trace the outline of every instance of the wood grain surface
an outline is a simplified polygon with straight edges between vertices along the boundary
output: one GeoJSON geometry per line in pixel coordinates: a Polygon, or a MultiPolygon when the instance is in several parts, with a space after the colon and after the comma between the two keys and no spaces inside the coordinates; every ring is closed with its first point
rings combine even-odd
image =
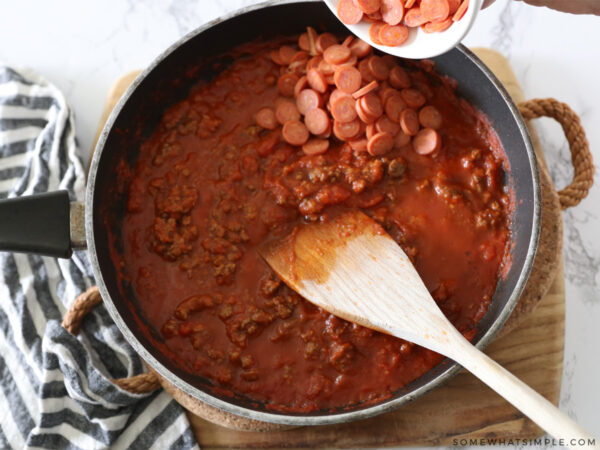
{"type": "MultiPolygon", "coordinates": [[[[393,412],[363,421],[340,425],[273,430],[273,426],[245,420],[187,398],[171,386],[165,386],[176,399],[206,419],[190,412],[188,415],[201,448],[273,448],[411,446],[455,445],[462,439],[491,438],[533,438],[541,435],[541,430],[494,392],[473,376],[463,371],[441,387],[393,412]],[[240,429],[261,431],[234,431],[231,427],[240,429]],[[217,425],[211,422],[221,423],[229,428],[217,425]]],[[[493,341],[486,350],[487,354],[552,402],[558,404],[563,364],[565,303],[564,275],[561,256],[562,226],[559,204],[545,165],[535,129],[530,127],[532,138],[540,163],[543,194],[543,223],[542,236],[532,275],[523,296],[500,337],[493,341]]],[[[476,53],[497,76],[517,103],[524,100],[524,95],[506,59],[496,52],[488,49],[474,49],[476,53]]],[[[139,72],[132,72],[121,77],[110,92],[101,120],[97,136],[117,101],[139,72]]]]}

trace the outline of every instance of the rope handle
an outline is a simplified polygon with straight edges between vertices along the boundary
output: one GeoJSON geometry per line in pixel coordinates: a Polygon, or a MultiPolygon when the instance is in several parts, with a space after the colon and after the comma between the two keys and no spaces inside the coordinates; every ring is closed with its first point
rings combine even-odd
{"type": "MultiPolygon", "coordinates": [[[[66,313],[61,325],[70,333],[74,335],[78,335],[83,318],[97,305],[103,301],[97,286],[93,286],[78,296],[66,313]]],[[[136,394],[141,394],[153,392],[161,388],[157,375],[152,371],[130,377],[118,379],[111,379],[111,381],[126,391],[136,394]]]]}
{"type": "Polygon", "coordinates": [[[523,117],[527,120],[543,117],[554,118],[561,126],[568,142],[574,169],[574,177],[570,184],[558,192],[560,203],[563,210],[578,204],[586,197],[593,184],[594,170],[593,160],[586,135],[579,116],[566,104],[551,98],[544,99],[534,99],[520,103],[518,107],[523,117]]]}

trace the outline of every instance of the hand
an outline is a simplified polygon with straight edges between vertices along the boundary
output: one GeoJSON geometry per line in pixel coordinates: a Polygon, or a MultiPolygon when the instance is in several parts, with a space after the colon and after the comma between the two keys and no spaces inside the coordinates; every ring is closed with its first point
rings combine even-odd
{"type": "MultiPolygon", "coordinates": [[[[535,6],[544,6],[559,11],[576,14],[591,14],[600,15],[600,1],[596,0],[521,0],[526,3],[535,6]]],[[[483,9],[489,6],[496,0],[484,0],[483,9]]]]}

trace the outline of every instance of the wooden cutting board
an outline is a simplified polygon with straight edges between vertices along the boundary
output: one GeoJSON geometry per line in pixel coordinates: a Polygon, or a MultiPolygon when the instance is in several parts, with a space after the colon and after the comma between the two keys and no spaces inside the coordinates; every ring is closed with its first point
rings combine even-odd
{"type": "MultiPolygon", "coordinates": [[[[189,418],[201,448],[272,448],[408,446],[465,445],[462,439],[498,438],[528,439],[540,436],[542,431],[503,399],[473,376],[463,371],[441,387],[396,411],[358,422],[330,426],[298,428],[284,431],[254,432],[236,431],[216,425],[190,413],[189,418]]],[[[530,128],[541,166],[544,195],[543,218],[544,226],[533,277],[523,298],[509,322],[510,332],[505,332],[486,349],[486,353],[553,403],[558,404],[563,366],[565,308],[565,294],[561,250],[562,226],[556,195],[552,188],[535,130],[530,128]]],[[[476,53],[497,76],[516,102],[524,101],[524,96],[507,60],[496,52],[486,49],[475,49],[476,53]]],[[[110,112],[138,72],[132,72],[119,79],[111,91],[100,124],[98,135],[110,112]]]]}

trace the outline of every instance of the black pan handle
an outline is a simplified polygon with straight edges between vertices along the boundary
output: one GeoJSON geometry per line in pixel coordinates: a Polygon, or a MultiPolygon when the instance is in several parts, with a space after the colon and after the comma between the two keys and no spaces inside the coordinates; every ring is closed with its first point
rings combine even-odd
{"type": "Polygon", "coordinates": [[[62,258],[68,258],[72,255],[71,234],[71,204],[68,192],[64,190],[9,199],[0,201],[0,251],[8,251],[32,253],[62,258]]]}

